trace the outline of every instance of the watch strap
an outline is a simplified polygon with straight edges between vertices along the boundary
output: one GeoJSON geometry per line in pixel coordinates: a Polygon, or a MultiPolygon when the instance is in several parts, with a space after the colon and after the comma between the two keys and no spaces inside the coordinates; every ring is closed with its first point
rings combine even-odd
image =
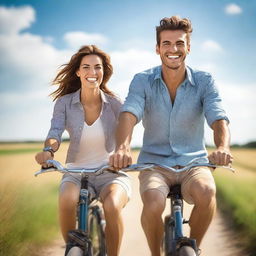
{"type": "Polygon", "coordinates": [[[52,147],[48,146],[44,148],[43,147],[43,152],[50,152],[52,157],[54,157],[54,149],[53,151],[52,147]]]}

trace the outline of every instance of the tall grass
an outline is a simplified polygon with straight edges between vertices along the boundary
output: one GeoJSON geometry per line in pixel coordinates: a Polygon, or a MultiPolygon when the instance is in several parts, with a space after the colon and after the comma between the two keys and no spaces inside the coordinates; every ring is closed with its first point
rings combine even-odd
{"type": "Polygon", "coordinates": [[[215,174],[215,178],[217,186],[219,205],[224,212],[226,216],[229,216],[229,221],[232,220],[233,228],[237,229],[238,235],[238,241],[239,245],[247,249],[248,255],[255,255],[256,249],[256,243],[255,245],[256,237],[256,177],[255,172],[251,172],[241,168],[239,168],[239,163],[236,168],[237,172],[236,174],[217,172],[215,174]]]}
{"type": "Polygon", "coordinates": [[[4,256],[5,255],[14,256],[33,255],[33,248],[37,245],[41,245],[50,241],[56,235],[58,227],[57,214],[57,185],[50,184],[45,187],[41,187],[21,186],[17,186],[7,190],[1,191],[0,198],[1,211],[0,212],[0,255],[4,256]]]}
{"type": "MultiPolygon", "coordinates": [[[[29,153],[29,150],[34,151],[36,148],[41,149],[43,145],[29,145],[25,144],[11,145],[0,145],[0,150],[5,152],[9,150],[14,151],[9,154],[4,154],[0,155],[0,256],[25,256],[36,255],[36,250],[43,245],[48,245],[57,235],[59,230],[57,217],[58,203],[57,199],[58,195],[58,187],[60,175],[51,174],[42,176],[35,178],[33,173],[40,168],[36,163],[34,159],[34,153],[29,153]],[[17,152],[17,150],[25,153],[17,152]]],[[[64,146],[57,157],[60,161],[64,162],[65,154],[62,153],[66,150],[64,146]]]]}
{"type": "Polygon", "coordinates": [[[0,149],[0,155],[18,154],[31,153],[39,152],[42,149],[40,148],[20,148],[15,149],[0,149]]]}

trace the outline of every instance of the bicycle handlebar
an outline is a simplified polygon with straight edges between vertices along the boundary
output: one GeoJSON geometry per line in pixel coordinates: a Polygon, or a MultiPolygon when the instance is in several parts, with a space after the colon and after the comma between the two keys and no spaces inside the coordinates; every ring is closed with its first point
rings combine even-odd
{"type": "Polygon", "coordinates": [[[55,160],[47,160],[46,162],[47,164],[51,164],[52,166],[47,168],[43,168],[40,170],[34,173],[35,176],[37,176],[40,174],[57,171],[61,173],[81,173],[93,174],[98,175],[108,170],[109,166],[103,166],[99,168],[85,169],[70,169],[66,168],[59,162],[55,160]]]}
{"type": "Polygon", "coordinates": [[[154,167],[158,166],[173,172],[182,172],[187,170],[193,167],[201,166],[205,166],[213,168],[224,168],[229,170],[233,172],[235,172],[235,169],[230,166],[214,165],[216,164],[206,163],[190,163],[190,164],[179,169],[178,169],[164,165],[159,164],[147,163],[145,164],[134,164],[122,169],[122,171],[126,172],[133,171],[140,171],[148,169],[152,169],[154,167]]]}
{"type": "MultiPolygon", "coordinates": [[[[187,170],[193,167],[202,166],[206,166],[214,168],[224,168],[229,170],[235,173],[235,169],[230,166],[222,166],[216,165],[209,163],[193,163],[193,162],[188,165],[182,168],[178,169],[164,165],[156,164],[152,163],[138,164],[133,164],[127,167],[123,168],[118,172],[120,173],[136,171],[140,171],[148,169],[151,169],[157,166],[158,166],[173,172],[182,172],[187,170]]],[[[84,173],[97,175],[101,174],[105,171],[111,171],[110,166],[106,165],[99,168],[87,169],[69,169],[62,166],[61,163],[55,160],[47,160],[46,163],[52,165],[52,167],[42,169],[34,173],[36,174],[33,175],[37,176],[44,173],[56,171],[63,173],[84,173]]]]}

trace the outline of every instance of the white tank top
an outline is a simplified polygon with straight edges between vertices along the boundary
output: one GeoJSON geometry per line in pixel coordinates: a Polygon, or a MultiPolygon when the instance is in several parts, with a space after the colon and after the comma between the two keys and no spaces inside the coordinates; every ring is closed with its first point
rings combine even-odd
{"type": "Polygon", "coordinates": [[[67,168],[73,169],[76,168],[97,168],[108,164],[109,157],[110,153],[107,152],[105,148],[105,137],[102,124],[100,117],[91,125],[87,125],[85,121],[81,137],[78,154],[77,154],[75,162],[66,164],[67,168]]]}

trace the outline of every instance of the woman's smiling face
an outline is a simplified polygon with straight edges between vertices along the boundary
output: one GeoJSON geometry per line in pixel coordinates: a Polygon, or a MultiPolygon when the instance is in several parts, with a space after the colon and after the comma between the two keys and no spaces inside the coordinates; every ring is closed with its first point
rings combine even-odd
{"type": "Polygon", "coordinates": [[[77,75],[80,79],[82,87],[94,89],[95,88],[99,88],[103,80],[103,77],[104,73],[102,60],[98,55],[90,54],[92,55],[87,55],[83,57],[81,61],[80,66],[76,73],[77,75]]]}

